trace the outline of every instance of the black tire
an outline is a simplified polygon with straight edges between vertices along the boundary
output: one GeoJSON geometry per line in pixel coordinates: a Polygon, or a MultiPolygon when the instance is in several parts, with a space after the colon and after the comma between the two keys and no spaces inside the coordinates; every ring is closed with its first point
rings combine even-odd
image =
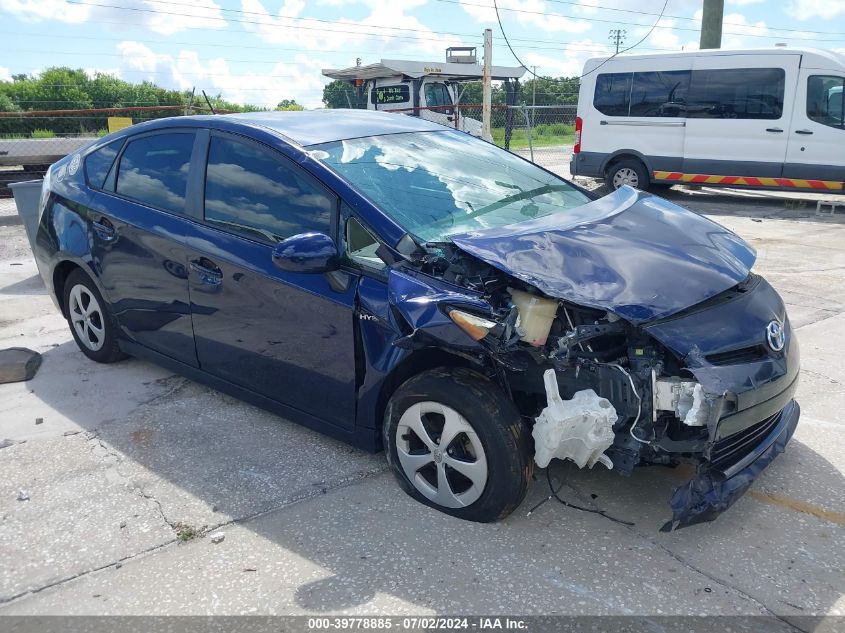
{"type": "Polygon", "coordinates": [[[643,163],[636,159],[623,159],[614,163],[607,169],[605,181],[607,186],[611,191],[615,191],[623,184],[629,184],[634,187],[644,191],[648,190],[650,180],[649,175],[643,163]],[[636,176],[636,184],[632,184],[633,182],[632,175],[636,176]],[[627,179],[632,181],[628,183],[620,182],[627,179]]]}
{"type": "Polygon", "coordinates": [[[533,473],[533,460],[529,433],[515,407],[496,384],[477,372],[463,368],[439,368],[419,374],[399,387],[388,402],[383,425],[383,436],[388,462],[403,490],[418,501],[458,518],[479,522],[490,522],[502,519],[515,510],[524,499],[533,473]],[[418,412],[434,403],[442,405],[458,413],[476,434],[471,440],[467,434],[457,433],[445,448],[441,446],[442,433],[445,429],[445,416],[440,436],[436,436],[437,413],[420,414],[420,418],[431,415],[434,432],[428,439],[435,440],[436,450],[431,450],[412,432],[399,437],[397,431],[405,413],[409,414],[401,428],[408,431],[407,422],[418,412]],[[441,462],[444,473],[448,473],[448,493],[457,498],[463,479],[473,484],[462,494],[468,501],[478,495],[477,499],[461,507],[450,507],[441,504],[421,493],[417,486],[431,486],[440,474],[441,462]],[[474,464],[480,460],[472,454],[476,441],[480,442],[486,467],[486,481],[482,490],[449,464],[468,459],[465,463],[474,464]],[[409,478],[400,460],[397,442],[403,442],[403,455],[407,460],[412,440],[419,446],[414,455],[432,455],[431,463],[416,471],[415,484],[409,478]],[[440,450],[441,461],[435,463],[434,455],[440,450]]]}
{"type": "Polygon", "coordinates": [[[64,285],[64,303],[65,315],[73,337],[79,348],[88,358],[100,363],[113,363],[128,357],[119,348],[117,337],[117,328],[115,320],[101,294],[89,276],[81,269],[75,269],[68,275],[64,285]],[[92,298],[97,302],[97,315],[91,313],[89,325],[92,329],[79,332],[74,323],[74,309],[77,304],[76,298],[80,296],[92,298]],[[102,331],[101,339],[94,334],[93,328],[97,328],[102,331]],[[89,332],[88,343],[82,338],[89,332]]]}

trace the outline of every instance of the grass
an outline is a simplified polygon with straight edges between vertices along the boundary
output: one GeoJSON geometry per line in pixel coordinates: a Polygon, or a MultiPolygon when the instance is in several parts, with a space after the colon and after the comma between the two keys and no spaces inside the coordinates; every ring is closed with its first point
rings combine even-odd
{"type": "Polygon", "coordinates": [[[176,526],[178,527],[177,537],[180,542],[186,542],[198,536],[198,531],[194,527],[187,525],[180,524],[176,526]]]}
{"type": "Polygon", "coordinates": [[[52,130],[42,129],[37,129],[32,132],[31,137],[35,139],[40,139],[55,138],[56,134],[52,130]]]}
{"type": "MultiPolygon", "coordinates": [[[[574,126],[562,123],[552,123],[550,124],[537,124],[531,131],[531,145],[535,148],[574,144],[574,126]]],[[[510,150],[528,149],[529,145],[527,131],[523,126],[512,130],[510,145],[510,150]]],[[[491,132],[495,143],[500,146],[504,147],[505,128],[492,128],[491,132]]]]}

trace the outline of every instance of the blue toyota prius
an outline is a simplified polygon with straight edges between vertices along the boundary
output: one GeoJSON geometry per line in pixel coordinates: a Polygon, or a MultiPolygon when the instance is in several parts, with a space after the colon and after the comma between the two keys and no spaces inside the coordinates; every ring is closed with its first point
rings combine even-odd
{"type": "Polygon", "coordinates": [[[383,448],[402,488],[421,502],[461,518],[489,522],[506,516],[522,502],[536,466],[546,469],[554,458],[629,475],[638,465],[693,462],[697,475],[674,492],[667,530],[713,519],[743,494],[758,474],[784,449],[798,422],[799,408],[794,399],[800,355],[780,296],[752,269],[756,253],[742,239],[718,224],[649,194],[625,186],[600,199],[536,165],[472,136],[415,117],[368,111],[330,110],[174,118],[139,124],[105,137],[53,165],[45,177],[34,249],[39,270],[81,351],[92,360],[109,364],[132,354],[371,451],[383,448]]]}

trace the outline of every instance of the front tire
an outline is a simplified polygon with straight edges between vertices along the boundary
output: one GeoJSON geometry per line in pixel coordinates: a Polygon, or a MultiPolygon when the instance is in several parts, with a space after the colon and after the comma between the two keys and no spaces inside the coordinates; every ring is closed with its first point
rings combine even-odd
{"type": "Polygon", "coordinates": [[[79,268],[68,274],[64,287],[64,304],[66,316],[73,337],[79,348],[88,358],[101,363],[111,363],[127,358],[118,345],[115,322],[101,294],[89,276],[79,268]]]}
{"type": "Polygon", "coordinates": [[[528,434],[515,407],[495,384],[477,372],[462,368],[441,368],[421,373],[400,386],[389,401],[385,415],[383,431],[388,462],[403,490],[418,501],[458,518],[480,522],[491,522],[504,518],[520,505],[526,494],[533,468],[528,434]]]}

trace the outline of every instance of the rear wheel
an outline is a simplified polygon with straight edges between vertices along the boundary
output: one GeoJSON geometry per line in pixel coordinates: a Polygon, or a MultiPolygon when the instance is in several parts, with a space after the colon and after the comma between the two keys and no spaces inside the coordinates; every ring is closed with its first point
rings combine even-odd
{"type": "Polygon", "coordinates": [[[477,372],[461,368],[443,368],[425,372],[411,379],[399,387],[389,402],[385,416],[383,432],[388,460],[401,487],[411,496],[419,501],[451,515],[472,521],[489,522],[506,517],[521,503],[526,493],[533,468],[528,435],[517,410],[496,385],[477,372]]]}
{"type": "Polygon", "coordinates": [[[633,159],[623,159],[613,164],[607,169],[606,178],[606,184],[612,190],[619,189],[621,186],[626,185],[643,190],[647,190],[649,185],[649,180],[647,171],[644,165],[639,160],[633,159]]]}
{"type": "Polygon", "coordinates": [[[66,315],[73,337],[81,351],[92,360],[103,363],[112,363],[127,357],[119,348],[114,321],[104,300],[90,277],[79,268],[69,274],[64,285],[64,303],[66,315]]]}

